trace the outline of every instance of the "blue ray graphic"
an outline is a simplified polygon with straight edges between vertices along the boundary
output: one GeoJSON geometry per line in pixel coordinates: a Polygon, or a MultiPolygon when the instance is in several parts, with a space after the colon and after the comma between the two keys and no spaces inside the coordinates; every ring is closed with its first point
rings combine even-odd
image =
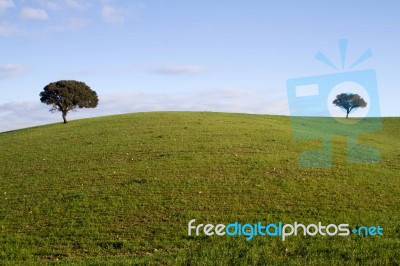
{"type": "Polygon", "coordinates": [[[354,62],[356,63],[352,63],[354,64],[350,66],[350,69],[359,64],[363,62],[369,58],[373,55],[371,49],[369,48],[354,62]]]}
{"type": "Polygon", "coordinates": [[[344,69],[346,56],[347,52],[347,50],[348,40],[346,39],[340,39],[339,42],[340,55],[341,57],[342,69],[344,69]]]}
{"type": "Polygon", "coordinates": [[[315,59],[316,59],[325,64],[335,69],[336,71],[337,69],[337,67],[324,55],[320,52],[318,51],[315,57],[315,59]]]}

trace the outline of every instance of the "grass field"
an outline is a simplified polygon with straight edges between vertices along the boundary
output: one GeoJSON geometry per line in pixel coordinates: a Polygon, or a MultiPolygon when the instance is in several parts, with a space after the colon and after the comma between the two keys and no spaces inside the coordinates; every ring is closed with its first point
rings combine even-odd
{"type": "Polygon", "coordinates": [[[369,265],[400,265],[400,118],[383,118],[383,129],[379,132],[362,135],[359,141],[376,146],[383,156],[380,164],[347,164],[346,159],[346,138],[334,138],[333,167],[324,169],[302,169],[298,167],[298,155],[303,151],[318,147],[320,143],[316,140],[299,142],[293,140],[289,117],[278,116],[187,112],[163,112],[130,114],[71,121],[68,125],[56,124],[8,132],[0,134],[0,265],[50,264],[57,263],[72,265],[124,265],[128,264],[229,265],[249,264],[324,265],[350,264],[369,265]],[[196,223],[255,223],[259,221],[291,223],[349,223],[350,227],[379,225],[384,228],[384,236],[359,237],[352,234],[348,237],[296,236],[286,238],[257,236],[247,242],[245,237],[211,236],[188,236],[187,227],[190,219],[196,219],[196,223]]]}

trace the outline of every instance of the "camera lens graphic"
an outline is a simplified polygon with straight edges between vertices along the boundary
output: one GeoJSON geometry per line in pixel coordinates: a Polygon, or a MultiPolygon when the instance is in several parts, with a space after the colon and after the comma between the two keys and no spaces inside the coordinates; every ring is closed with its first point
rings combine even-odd
{"type": "Polygon", "coordinates": [[[346,81],[347,82],[342,82],[336,85],[330,92],[327,99],[327,107],[331,116],[337,121],[341,123],[352,124],[356,123],[368,116],[369,111],[371,103],[368,91],[360,84],[356,82],[346,81]],[[354,119],[343,119],[346,115],[346,111],[342,108],[335,105],[333,103],[337,95],[342,93],[346,93],[357,94],[361,97],[367,102],[367,106],[364,108],[358,108],[351,111],[348,117],[354,119]]]}

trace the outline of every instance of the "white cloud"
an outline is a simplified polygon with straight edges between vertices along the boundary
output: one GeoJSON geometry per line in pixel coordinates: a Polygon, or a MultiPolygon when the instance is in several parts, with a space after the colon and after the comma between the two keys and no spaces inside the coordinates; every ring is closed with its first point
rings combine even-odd
{"type": "Polygon", "coordinates": [[[22,19],[35,20],[46,20],[49,18],[47,13],[46,11],[42,9],[38,9],[27,7],[26,7],[21,10],[20,16],[22,19]]]}
{"type": "Polygon", "coordinates": [[[53,10],[57,10],[61,8],[59,1],[53,0],[35,0],[35,4],[36,3],[46,9],[53,10]]]}
{"type": "Polygon", "coordinates": [[[77,18],[71,17],[66,19],[68,28],[74,28],[72,29],[84,27],[90,24],[91,22],[91,20],[86,18],[77,18]]]}
{"type": "MultiPolygon", "coordinates": [[[[243,88],[227,88],[225,89],[211,89],[192,92],[170,93],[122,93],[99,95],[100,102],[98,107],[94,109],[81,109],[76,112],[70,112],[67,117],[71,120],[80,118],[137,112],[160,111],[205,111],[268,114],[278,114],[289,115],[286,96],[282,96],[272,99],[267,97],[275,90],[270,91],[249,89],[243,88]]],[[[0,132],[25,127],[57,122],[62,123],[61,115],[58,113],[49,113],[50,107],[43,104],[38,101],[18,102],[13,102],[0,104],[0,132]]]]}
{"type": "Polygon", "coordinates": [[[12,0],[0,0],[0,11],[6,10],[6,9],[14,7],[14,4],[12,0]]]}
{"type": "Polygon", "coordinates": [[[169,65],[158,68],[154,72],[158,73],[170,75],[191,74],[199,74],[204,73],[208,71],[208,68],[204,66],[200,65],[169,65]]]}
{"type": "Polygon", "coordinates": [[[44,1],[43,5],[47,8],[53,10],[60,9],[60,5],[57,2],[53,1],[44,1]]]}
{"type": "Polygon", "coordinates": [[[86,9],[86,5],[83,4],[76,0],[67,0],[65,1],[68,7],[74,9],[78,10],[82,10],[86,9]]]}
{"type": "Polygon", "coordinates": [[[23,74],[25,71],[25,66],[16,64],[6,64],[8,65],[0,66],[0,79],[2,79],[6,78],[23,74]]]}
{"type": "Polygon", "coordinates": [[[101,10],[101,16],[104,22],[105,22],[118,25],[124,24],[125,20],[124,13],[122,9],[118,9],[109,5],[104,5],[101,10]]]}
{"type": "Polygon", "coordinates": [[[16,25],[4,22],[0,22],[0,36],[8,36],[16,34],[21,33],[21,32],[16,25]]]}
{"type": "Polygon", "coordinates": [[[81,28],[88,26],[91,22],[91,20],[86,18],[72,17],[68,17],[64,19],[62,25],[57,27],[55,26],[53,27],[54,31],[58,32],[67,31],[73,30],[81,28]]]}
{"type": "Polygon", "coordinates": [[[38,125],[52,123],[57,121],[56,117],[51,115],[48,107],[38,101],[25,101],[23,102],[11,102],[0,105],[0,132],[38,125]]]}

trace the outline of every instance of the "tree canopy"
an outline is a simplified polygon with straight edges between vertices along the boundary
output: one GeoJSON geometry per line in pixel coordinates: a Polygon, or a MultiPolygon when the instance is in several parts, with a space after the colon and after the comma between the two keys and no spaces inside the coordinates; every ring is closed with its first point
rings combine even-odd
{"type": "Polygon", "coordinates": [[[348,118],[349,114],[351,111],[360,107],[363,108],[367,106],[367,104],[363,98],[357,94],[347,93],[342,93],[338,95],[337,95],[335,100],[333,102],[335,105],[346,110],[346,118],[348,118]]]}
{"type": "Polygon", "coordinates": [[[46,86],[40,94],[40,101],[48,105],[52,105],[51,111],[61,111],[64,123],[68,123],[66,117],[68,112],[75,109],[80,108],[93,108],[97,107],[98,103],[98,97],[96,92],[83,82],[72,80],[62,80],[50,83],[46,86]]]}

